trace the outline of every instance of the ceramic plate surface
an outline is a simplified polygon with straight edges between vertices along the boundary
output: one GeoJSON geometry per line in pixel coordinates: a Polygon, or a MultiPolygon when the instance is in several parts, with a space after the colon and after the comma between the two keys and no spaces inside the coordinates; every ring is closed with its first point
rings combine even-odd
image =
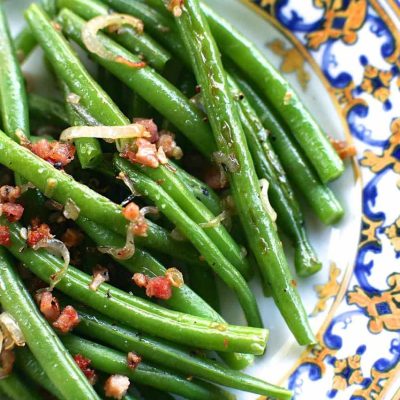
{"type": "MultiPolygon", "coordinates": [[[[400,342],[400,130],[400,35],[399,30],[400,4],[398,0],[379,1],[375,0],[206,0],[210,5],[225,16],[241,31],[251,38],[293,85],[320,124],[333,137],[354,141],[358,152],[356,159],[348,163],[345,174],[331,185],[346,209],[346,217],[334,227],[325,227],[307,212],[307,228],[313,244],[324,263],[324,269],[312,278],[298,281],[298,286],[310,316],[311,323],[320,344],[312,349],[299,348],[294,341],[270,299],[265,299],[257,282],[251,282],[258,297],[265,324],[271,331],[267,354],[247,371],[271,382],[283,384],[294,390],[296,400],[350,399],[355,400],[386,399],[399,400],[400,342]]],[[[48,86],[42,64],[40,52],[36,52],[23,68],[35,77],[35,90],[47,92],[48,86]]],[[[231,323],[243,323],[243,317],[233,298],[224,290],[223,303],[224,314],[231,323]]],[[[15,0],[8,3],[13,29],[15,33],[22,24],[21,12],[30,1],[15,0]]],[[[256,399],[256,395],[237,393],[240,400],[256,399]]],[[[291,250],[286,250],[291,260],[291,250]]]]}

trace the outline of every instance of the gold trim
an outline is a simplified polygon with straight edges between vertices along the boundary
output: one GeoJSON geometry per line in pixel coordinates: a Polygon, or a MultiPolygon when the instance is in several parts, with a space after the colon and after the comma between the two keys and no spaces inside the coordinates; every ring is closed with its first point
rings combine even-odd
{"type": "MultiPolygon", "coordinates": [[[[244,4],[254,11],[258,15],[265,19],[275,27],[280,32],[297,48],[316,74],[326,89],[339,116],[343,127],[346,139],[351,143],[353,139],[346,120],[343,115],[343,111],[334,93],[334,89],[329,84],[318,65],[295,35],[283,28],[276,19],[271,16],[250,0],[239,0],[244,4]]],[[[352,266],[348,265],[341,283],[339,291],[321,327],[318,332],[317,337],[319,338],[329,325],[337,309],[341,303],[346,293],[355,267],[355,262],[352,266]]],[[[398,44],[400,41],[400,34],[397,29],[392,20],[383,8],[378,4],[376,0],[369,0],[372,6],[382,18],[388,27],[395,41],[396,49],[394,53],[390,58],[395,57],[400,51],[398,44]]],[[[304,350],[294,366],[280,380],[280,384],[284,383],[293,372],[301,365],[302,361],[310,351],[311,347],[304,350]]],[[[355,183],[360,182],[363,188],[363,182],[360,168],[356,160],[352,159],[352,164],[355,183]]],[[[394,378],[400,371],[400,363],[396,368],[392,378],[387,381],[382,391],[377,399],[382,399],[382,397],[392,385],[394,378]]],[[[396,393],[392,400],[396,400],[400,398],[400,388],[396,393]]],[[[395,13],[400,15],[400,9],[394,9],[395,13]]],[[[392,0],[387,1],[392,2],[392,0]]]]}

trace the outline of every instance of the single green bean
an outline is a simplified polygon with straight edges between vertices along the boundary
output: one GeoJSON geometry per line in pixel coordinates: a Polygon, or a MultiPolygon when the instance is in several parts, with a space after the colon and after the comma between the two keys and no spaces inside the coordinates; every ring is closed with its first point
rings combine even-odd
{"type": "Polygon", "coordinates": [[[84,397],[86,399],[98,399],[98,397],[86,378],[73,359],[66,351],[59,339],[38,310],[33,300],[23,285],[22,281],[16,273],[8,258],[4,249],[0,249],[0,302],[2,306],[7,312],[11,314],[18,324],[30,349],[39,362],[49,378],[66,399],[75,399],[84,397]],[[57,368],[53,368],[56,364],[57,368]]]}
{"type": "MultiPolygon", "coordinates": [[[[132,27],[124,25],[122,31],[114,34],[109,34],[113,39],[122,45],[134,54],[143,55],[145,61],[147,62],[157,70],[162,71],[171,58],[171,55],[151,37],[145,33],[147,30],[147,26],[143,27],[145,32],[139,33],[132,27]]],[[[60,9],[67,8],[86,20],[89,20],[101,15],[110,15],[110,9],[100,1],[94,0],[58,0],[58,5],[60,9]]]]}
{"type": "Polygon", "coordinates": [[[187,189],[193,193],[196,198],[200,201],[215,215],[219,215],[222,211],[220,200],[216,192],[210,187],[207,184],[190,174],[182,168],[178,167],[176,164],[169,160],[169,162],[175,170],[174,172],[180,181],[185,185],[187,189]]]}
{"type": "Polygon", "coordinates": [[[54,385],[50,380],[47,375],[30,350],[26,347],[22,348],[18,348],[15,352],[17,369],[27,378],[31,380],[38,386],[43,387],[46,391],[50,393],[58,399],[65,400],[62,394],[54,385]]]}
{"type": "MultiPolygon", "coordinates": [[[[50,164],[35,155],[27,149],[10,140],[5,134],[0,131],[0,163],[16,172],[35,185],[45,195],[65,205],[67,201],[73,201],[80,210],[80,214],[99,224],[103,224],[119,234],[125,236],[129,225],[122,214],[122,208],[84,185],[77,182],[69,175],[62,171],[59,171],[50,164]]],[[[141,247],[146,247],[190,261],[198,257],[197,253],[189,244],[173,240],[165,230],[148,220],[147,237],[136,237],[137,244],[141,247]]]]}
{"type": "Polygon", "coordinates": [[[26,384],[21,376],[14,369],[11,374],[4,378],[0,379],[0,390],[11,400],[40,400],[41,396],[37,392],[35,388],[30,383],[26,384]]]}
{"type": "Polygon", "coordinates": [[[67,113],[63,104],[59,101],[55,99],[51,99],[34,93],[29,93],[28,98],[29,109],[31,117],[54,124],[62,128],[69,126],[69,122],[67,113]]]}
{"type": "Polygon", "coordinates": [[[23,63],[29,56],[37,45],[37,42],[34,36],[33,36],[29,27],[24,27],[17,35],[14,40],[14,45],[16,50],[16,54],[18,59],[20,63],[23,63]]]}
{"type": "Polygon", "coordinates": [[[270,133],[269,140],[275,151],[279,157],[288,176],[291,181],[301,193],[304,198],[313,211],[323,223],[328,224],[336,223],[344,215],[344,210],[331,190],[324,184],[320,180],[313,168],[297,145],[286,131],[283,123],[275,117],[265,103],[248,82],[233,69],[229,67],[229,71],[234,77],[244,95],[258,115],[263,125],[270,133]]]}
{"type": "Polygon", "coordinates": [[[120,12],[132,15],[142,20],[148,32],[158,41],[173,53],[178,59],[182,60],[187,67],[190,67],[190,60],[185,49],[180,40],[175,25],[169,16],[162,15],[159,11],[137,1],[123,0],[103,0],[103,2],[107,4],[112,8],[120,12]]]}
{"type": "MultiPolygon", "coordinates": [[[[104,283],[95,291],[88,289],[93,278],[70,265],[63,279],[57,284],[57,289],[69,296],[133,328],[146,332],[177,342],[190,345],[196,343],[196,347],[229,352],[240,352],[260,355],[264,352],[268,335],[268,330],[264,329],[248,327],[241,327],[218,323],[170,310],[122,291],[104,283]]],[[[10,224],[6,219],[1,218],[1,224],[9,226],[12,244],[8,249],[33,273],[46,282],[50,282],[51,276],[63,267],[63,261],[45,251],[35,251],[28,248],[21,253],[20,249],[26,244],[20,235],[21,226],[16,223],[10,224]]]]}
{"type": "MultiPolygon", "coordinates": [[[[203,119],[201,115],[194,105],[190,103],[186,97],[176,88],[164,78],[149,67],[141,68],[132,68],[125,64],[105,59],[92,53],[91,56],[95,61],[106,68],[149,103],[159,112],[173,123],[196,147],[201,152],[207,156],[215,146],[208,124],[203,119]]],[[[64,9],[60,12],[58,20],[62,26],[65,34],[85,49],[81,37],[81,32],[85,24],[85,21],[67,9],[64,9]]],[[[102,45],[117,56],[120,56],[129,61],[138,62],[138,58],[110,39],[103,34],[99,33],[97,38],[102,45]]]]}
{"type": "Polygon", "coordinates": [[[236,294],[250,326],[261,327],[262,323],[257,304],[254,296],[243,277],[202,229],[186,214],[166,191],[150,179],[136,170],[134,166],[126,160],[116,156],[114,160],[116,168],[126,174],[132,181],[134,186],[137,190],[151,199],[162,213],[172,222],[176,225],[181,232],[189,239],[206,260],[209,265],[236,294]]]}
{"type": "Polygon", "coordinates": [[[200,382],[190,381],[184,378],[149,365],[143,361],[134,369],[129,368],[126,359],[127,355],[98,344],[72,335],[69,335],[62,338],[64,344],[72,354],[81,354],[91,360],[91,364],[94,368],[110,374],[118,374],[126,376],[132,381],[147,385],[182,396],[188,399],[199,400],[214,400],[233,399],[233,396],[216,386],[200,382]]]}
{"type": "MultiPolygon", "coordinates": [[[[245,97],[238,104],[239,115],[256,171],[260,179],[265,179],[269,182],[268,193],[273,208],[277,214],[277,222],[278,226],[290,239],[295,249],[295,262],[296,272],[298,276],[305,277],[309,276],[317,272],[321,269],[322,265],[309,242],[304,225],[304,219],[301,211],[285,173],[267,138],[267,134],[261,122],[249,103],[245,97]]],[[[233,91],[234,99],[241,93],[235,81],[231,78],[229,81],[233,91]]]]}
{"type": "MultiPolygon", "coordinates": [[[[191,219],[201,227],[201,224],[209,223],[217,217],[200,201],[196,197],[186,186],[173,171],[173,166],[169,165],[162,165],[157,168],[150,168],[133,163],[133,168],[147,176],[159,185],[176,203],[187,215],[191,219]]],[[[225,257],[243,276],[248,277],[250,270],[250,266],[240,246],[235,242],[221,223],[212,226],[203,228],[202,229],[224,255],[225,257]]],[[[186,237],[191,240],[191,236],[186,237]]]]}
{"type": "Polygon", "coordinates": [[[10,33],[3,2],[0,5],[0,63],[1,67],[0,82],[0,112],[4,130],[11,138],[19,142],[19,135],[30,137],[28,104],[23,75],[17,58],[16,51],[10,33]]]}
{"type": "Polygon", "coordinates": [[[133,351],[142,356],[144,360],[176,371],[183,374],[196,377],[229,387],[244,391],[281,398],[290,398],[290,391],[269,384],[264,381],[230,369],[217,362],[201,357],[196,357],[189,353],[187,349],[140,333],[116,324],[111,320],[80,306],[75,305],[82,320],[76,331],[94,340],[102,342],[120,351],[125,352],[133,351]]]}
{"type": "Polygon", "coordinates": [[[318,173],[323,182],[328,182],[337,178],[343,173],[344,169],[343,163],[329,141],[327,135],[323,132],[291,86],[273,66],[269,63],[261,52],[256,48],[254,44],[240,33],[229,23],[203,4],[202,9],[206,16],[212,32],[223,54],[232,60],[251,81],[255,83],[263,95],[282,117],[288,125],[291,132],[318,173]]]}
{"type": "MultiPolygon", "coordinates": [[[[73,141],[74,142],[80,164],[83,169],[90,168],[94,168],[101,163],[103,159],[103,155],[99,140],[95,138],[80,138],[73,141]]],[[[68,99],[71,93],[67,84],[60,80],[61,85],[65,99],[66,108],[70,126],[84,126],[91,125],[92,119],[86,120],[83,115],[79,114],[74,107],[75,105],[68,101],[68,99]]]]}
{"type": "Polygon", "coordinates": [[[226,159],[225,163],[228,170],[232,192],[239,215],[251,247],[260,267],[264,279],[271,284],[274,300],[286,322],[299,343],[304,345],[314,343],[315,338],[309,325],[308,318],[295,285],[286,260],[281,243],[270,215],[265,208],[261,199],[259,183],[249,151],[237,111],[230,92],[218,49],[200,8],[198,0],[186,0],[180,17],[175,18],[181,36],[192,59],[192,64],[197,80],[201,87],[204,102],[218,147],[226,159]]]}

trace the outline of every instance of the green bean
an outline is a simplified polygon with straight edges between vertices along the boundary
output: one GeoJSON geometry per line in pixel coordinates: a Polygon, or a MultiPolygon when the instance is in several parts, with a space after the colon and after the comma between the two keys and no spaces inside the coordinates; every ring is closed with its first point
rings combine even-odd
{"type": "Polygon", "coordinates": [[[86,399],[98,399],[97,395],[73,359],[66,352],[64,347],[44,318],[38,310],[34,302],[25,288],[21,280],[10,263],[9,259],[6,255],[4,249],[0,249],[0,301],[2,306],[7,312],[11,314],[18,324],[30,349],[35,356],[50,379],[66,399],[75,399],[83,397],[86,399]]]}
{"type": "Polygon", "coordinates": [[[243,277],[201,228],[187,215],[167,192],[152,180],[136,171],[131,163],[117,156],[114,160],[116,167],[131,179],[135,188],[153,201],[161,212],[189,239],[208,263],[209,265],[236,294],[250,326],[261,327],[262,323],[256,301],[254,296],[243,277]]]}
{"type": "Polygon", "coordinates": [[[184,378],[148,365],[142,361],[134,370],[128,367],[126,355],[98,344],[72,335],[69,335],[62,338],[64,344],[72,354],[81,354],[91,360],[91,365],[95,368],[107,373],[124,375],[134,382],[138,382],[194,400],[212,400],[233,399],[232,395],[215,386],[199,382],[189,381],[184,378]]]}
{"type": "MultiPolygon", "coordinates": [[[[131,327],[146,332],[157,332],[157,335],[175,342],[190,344],[196,343],[196,347],[229,352],[240,352],[258,355],[264,353],[268,332],[264,329],[245,327],[240,327],[213,322],[209,320],[169,310],[150,302],[126,293],[109,285],[104,283],[95,291],[88,288],[93,278],[70,265],[66,274],[56,286],[60,291],[104,314],[114,318],[131,327]],[[215,326],[219,328],[224,327],[223,331],[212,328],[215,326]]],[[[62,267],[63,261],[45,251],[36,251],[27,248],[23,252],[19,250],[25,246],[25,242],[20,236],[21,227],[18,223],[9,224],[7,220],[1,217],[1,224],[9,226],[12,243],[8,249],[33,273],[46,282],[50,282],[50,277],[62,267]]]]}
{"type": "Polygon", "coordinates": [[[122,0],[103,0],[103,2],[107,4],[112,8],[120,12],[132,15],[142,20],[145,26],[145,29],[158,41],[168,49],[179,59],[183,61],[186,66],[190,67],[190,60],[185,49],[180,40],[174,24],[168,16],[163,15],[157,10],[150,8],[146,4],[142,4],[138,1],[122,0]]]}
{"type": "Polygon", "coordinates": [[[5,394],[11,400],[40,400],[41,396],[37,392],[36,390],[31,384],[27,385],[24,381],[22,377],[14,370],[10,375],[1,379],[0,382],[0,388],[1,392],[5,394]]]}
{"type": "MultiPolygon", "coordinates": [[[[155,182],[170,196],[189,218],[201,226],[200,224],[208,223],[217,217],[200,201],[194,195],[171,169],[174,167],[170,165],[161,165],[157,169],[133,164],[133,168],[146,175],[155,182]]],[[[213,242],[225,256],[228,261],[245,277],[249,276],[250,266],[242,250],[229,234],[223,225],[220,223],[212,227],[202,228],[205,233],[213,242]]],[[[193,237],[187,236],[189,240],[193,237]]]]}
{"type": "Polygon", "coordinates": [[[69,126],[69,122],[67,113],[63,104],[56,99],[52,99],[33,93],[29,93],[28,98],[28,102],[29,106],[30,116],[40,120],[49,122],[63,128],[69,126]]]}
{"type": "MultiPolygon", "coordinates": [[[[180,288],[173,288],[173,296],[168,300],[164,302],[172,309],[216,321],[221,320],[221,317],[189,288],[185,285],[180,288]]],[[[153,257],[148,253],[140,249],[136,249],[133,257],[128,260],[114,259],[132,273],[143,273],[152,276],[165,276],[166,269],[153,257]]],[[[83,217],[79,217],[76,222],[87,235],[99,246],[109,246],[119,248],[124,247],[125,239],[115,234],[109,230],[83,217]]],[[[200,269],[207,269],[197,266],[195,266],[200,269]]]]}
{"type": "Polygon", "coordinates": [[[229,72],[233,75],[240,88],[258,115],[263,125],[270,133],[270,141],[275,151],[278,155],[289,178],[300,192],[314,212],[323,223],[328,224],[336,223],[343,215],[344,211],[338,200],[330,189],[324,184],[320,180],[313,168],[297,145],[287,133],[282,123],[271,112],[264,102],[258,95],[251,85],[236,72],[229,67],[229,72]]]}
{"type": "Polygon", "coordinates": [[[137,332],[115,324],[112,320],[105,318],[82,307],[76,306],[82,321],[76,331],[94,340],[102,342],[120,351],[125,352],[133,351],[142,356],[144,360],[176,371],[183,374],[196,377],[229,387],[262,395],[268,395],[279,398],[290,398],[289,391],[267,383],[261,380],[230,369],[217,362],[201,357],[195,357],[184,348],[137,332]]]}
{"type": "Polygon", "coordinates": [[[3,3],[0,3],[0,63],[1,67],[0,84],[0,112],[2,119],[3,127],[6,133],[13,139],[19,142],[19,134],[29,138],[29,121],[28,104],[23,75],[18,61],[14,45],[11,38],[6,16],[3,3]]]}
{"type": "Polygon", "coordinates": [[[45,372],[41,366],[35,358],[30,350],[26,347],[22,348],[18,348],[15,352],[16,360],[16,365],[19,371],[23,373],[23,375],[33,381],[37,385],[42,387],[58,399],[65,400],[62,394],[54,385],[50,380],[45,372]]]}
{"type": "MultiPolygon", "coordinates": [[[[278,226],[290,239],[295,249],[295,264],[297,275],[304,277],[309,276],[317,272],[321,269],[322,265],[310,244],[304,226],[304,219],[291,187],[288,181],[285,173],[267,138],[266,132],[262,124],[257,115],[250,105],[246,98],[239,100],[238,107],[239,115],[253,161],[259,178],[265,179],[269,182],[268,192],[273,209],[277,212],[277,222],[278,226]]],[[[236,83],[233,79],[228,79],[232,88],[234,97],[238,96],[240,92],[236,83]]]]}
{"type": "Polygon", "coordinates": [[[304,345],[314,343],[315,339],[308,322],[307,315],[303,306],[298,292],[295,286],[283,251],[282,244],[278,236],[273,222],[261,200],[259,183],[235,106],[232,99],[218,50],[201,10],[198,0],[186,0],[180,18],[175,18],[181,36],[192,59],[192,65],[198,82],[202,89],[202,95],[218,148],[226,159],[225,163],[228,170],[232,192],[239,215],[251,247],[260,267],[264,279],[268,281],[272,288],[274,300],[286,322],[299,343],[304,345]]]}
{"type": "Polygon", "coordinates": [[[138,389],[143,399],[144,400],[155,400],[153,399],[160,400],[174,400],[173,396],[165,392],[161,391],[159,391],[151,387],[145,386],[139,386],[138,389]]]}
{"type": "Polygon", "coordinates": [[[37,45],[37,42],[34,36],[33,36],[29,27],[24,27],[17,35],[14,40],[14,45],[16,50],[16,54],[18,59],[20,63],[23,63],[29,56],[37,45]]]}
{"type": "Polygon", "coordinates": [[[178,167],[176,164],[169,160],[169,162],[175,170],[174,172],[180,181],[185,185],[188,190],[192,192],[195,197],[200,201],[215,215],[219,215],[222,211],[222,209],[219,198],[215,191],[205,183],[190,174],[182,168],[178,167]]]}
{"type": "MultiPolygon", "coordinates": [[[[51,198],[64,205],[72,200],[80,210],[80,214],[99,224],[103,224],[119,234],[125,236],[129,225],[121,213],[122,208],[96,192],[77,182],[69,175],[62,171],[59,171],[50,164],[41,159],[25,148],[8,139],[6,135],[0,131],[0,163],[16,172],[35,185],[47,197],[51,198]]],[[[146,247],[190,261],[197,258],[197,254],[191,246],[186,243],[174,241],[165,230],[148,220],[147,237],[136,237],[137,244],[141,247],[146,247]]]]}
{"type": "Polygon", "coordinates": [[[266,59],[256,47],[230,24],[219,16],[203,3],[202,10],[206,15],[212,32],[223,54],[232,60],[251,81],[255,83],[263,95],[286,122],[292,134],[296,139],[312,164],[315,168],[323,182],[328,182],[337,178],[343,173],[344,169],[343,163],[330,143],[327,135],[323,132],[291,86],[282,76],[266,59]]]}
{"type": "Polygon", "coordinates": [[[214,310],[219,311],[220,309],[220,301],[216,279],[215,274],[212,270],[205,268],[199,268],[196,266],[188,265],[189,275],[189,280],[190,286],[193,290],[196,293],[210,305],[214,310]]]}
{"type": "MultiPolygon", "coordinates": [[[[225,323],[222,317],[211,307],[202,300],[202,296],[199,297],[186,285],[179,289],[173,288],[173,296],[164,302],[172,309],[211,320],[225,323]]],[[[136,249],[134,256],[128,260],[115,260],[132,273],[138,272],[153,276],[161,276],[165,274],[165,268],[155,259],[148,253],[140,249],[136,249]]],[[[76,221],[83,231],[99,246],[110,246],[118,248],[123,247],[124,241],[122,238],[103,227],[83,217],[79,217],[76,221]]],[[[247,354],[229,353],[220,353],[220,357],[233,369],[242,369],[249,365],[253,362],[253,357],[247,354]]],[[[207,276],[208,269],[200,265],[193,265],[191,275],[200,278],[207,276]]],[[[212,286],[207,286],[207,296],[215,298],[219,296],[212,286]]],[[[197,294],[203,295],[206,291],[201,292],[197,294]]],[[[215,285],[215,280],[210,281],[215,285]]],[[[197,287],[201,284],[197,282],[197,287]]]]}
{"type": "MultiPolygon", "coordinates": [[[[123,31],[110,35],[113,39],[135,54],[144,55],[144,60],[156,69],[162,71],[171,58],[171,55],[146,33],[138,33],[133,27],[124,26],[123,31]]],[[[109,15],[109,8],[101,2],[94,0],[58,0],[58,5],[60,8],[67,8],[86,20],[89,20],[100,15],[109,15]]],[[[147,31],[147,26],[144,27],[145,32],[147,31]]]]}
{"type": "MultiPolygon", "coordinates": [[[[83,169],[90,168],[94,168],[101,163],[103,159],[103,155],[99,140],[95,138],[80,138],[74,140],[74,142],[80,164],[83,169]]],[[[91,121],[86,120],[84,115],[78,114],[73,104],[68,101],[68,97],[71,93],[67,84],[62,81],[60,81],[66,103],[65,102],[70,126],[80,126],[91,125],[91,121]]]]}
{"type": "MultiPolygon", "coordinates": [[[[141,68],[132,68],[127,65],[100,57],[95,54],[91,54],[92,58],[98,63],[106,68],[149,103],[159,112],[169,120],[194,144],[197,149],[205,155],[210,154],[210,149],[215,147],[208,124],[203,119],[201,115],[194,105],[190,103],[184,95],[164,78],[149,67],[141,68]]],[[[60,13],[58,19],[63,28],[65,34],[84,48],[81,37],[82,28],[86,22],[67,9],[63,9],[60,13]]],[[[104,35],[99,33],[97,38],[106,48],[117,56],[121,56],[129,61],[136,62],[140,59],[129,52],[122,47],[104,35]]]]}

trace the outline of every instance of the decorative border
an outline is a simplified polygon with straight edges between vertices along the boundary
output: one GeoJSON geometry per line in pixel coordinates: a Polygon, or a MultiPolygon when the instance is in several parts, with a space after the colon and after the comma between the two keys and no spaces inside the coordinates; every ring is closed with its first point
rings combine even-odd
{"type": "MultiPolygon", "coordinates": [[[[293,49],[287,49],[277,41],[268,46],[283,58],[282,72],[295,72],[303,88],[307,85],[307,74],[304,68],[305,62],[313,69],[329,93],[344,127],[347,139],[356,141],[357,146],[364,156],[359,160],[360,166],[367,168],[363,172],[365,183],[363,187],[363,222],[360,234],[360,243],[355,265],[348,267],[340,284],[336,281],[335,268],[331,269],[330,280],[325,287],[330,296],[337,291],[334,301],[317,336],[321,345],[304,351],[290,371],[282,378],[300,399],[303,394],[303,387],[308,382],[324,381],[327,399],[348,395],[353,399],[383,399],[400,370],[400,273],[393,273],[390,268],[384,271],[387,275],[387,290],[377,289],[369,279],[374,267],[374,261],[379,262],[379,255],[391,245],[394,251],[393,266],[400,253],[400,217],[385,227],[386,217],[384,211],[374,212],[374,204],[384,196],[378,197],[380,181],[391,173],[400,174],[400,117],[390,121],[391,101],[394,95],[393,82],[397,77],[397,86],[400,86],[400,31],[377,0],[314,0],[312,6],[323,11],[322,17],[312,22],[306,22],[301,13],[303,9],[294,7],[290,0],[240,0],[276,27],[294,45],[293,49]],[[345,66],[335,76],[330,70],[330,65],[335,58],[334,49],[351,46],[369,30],[378,37],[383,36],[388,40],[380,47],[380,56],[386,64],[384,68],[375,66],[364,54],[359,57],[363,74],[361,83],[357,86],[350,69],[345,66]],[[345,339],[334,332],[338,323],[343,323],[345,329],[357,318],[368,318],[368,331],[373,335],[363,340],[372,347],[378,334],[389,344],[389,352],[392,357],[369,360],[370,377],[364,377],[362,363],[372,355],[367,345],[362,344],[353,352],[340,357],[345,339]],[[390,135],[376,140],[365,126],[357,126],[357,119],[367,117],[368,112],[379,106],[389,115],[383,120],[390,123],[390,135]],[[332,376],[331,383],[325,378],[328,368],[332,376]],[[291,6],[292,15],[288,16],[283,10],[291,6]],[[322,64],[316,64],[316,55],[322,64]],[[367,256],[374,259],[366,263],[367,256]],[[383,243],[386,237],[390,242],[383,243]]],[[[400,16],[400,8],[396,0],[388,0],[394,12],[400,16]]],[[[356,180],[361,179],[357,161],[352,167],[356,180]]],[[[392,399],[400,399],[400,389],[392,399]]],[[[389,202],[380,201],[389,207],[389,202]]]]}

